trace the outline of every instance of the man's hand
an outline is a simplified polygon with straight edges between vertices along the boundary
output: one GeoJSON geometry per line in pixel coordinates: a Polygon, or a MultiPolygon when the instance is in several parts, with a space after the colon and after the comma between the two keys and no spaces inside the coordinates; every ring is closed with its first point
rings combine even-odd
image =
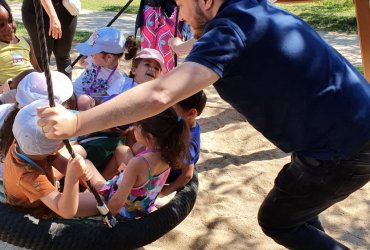
{"type": "Polygon", "coordinates": [[[40,118],[37,123],[41,128],[46,137],[50,139],[67,139],[74,136],[76,132],[78,121],[77,115],[70,112],[60,105],[56,105],[58,106],[51,108],[47,106],[37,108],[37,113],[40,118]]]}

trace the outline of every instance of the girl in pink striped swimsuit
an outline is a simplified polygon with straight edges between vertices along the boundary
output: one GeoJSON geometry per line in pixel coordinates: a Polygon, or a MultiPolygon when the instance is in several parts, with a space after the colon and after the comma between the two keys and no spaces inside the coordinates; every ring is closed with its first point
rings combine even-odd
{"type": "Polygon", "coordinates": [[[118,214],[128,218],[135,218],[151,212],[155,209],[154,202],[166,181],[170,170],[170,166],[180,166],[188,156],[188,148],[190,136],[187,124],[182,118],[178,116],[174,110],[170,108],[157,115],[141,121],[135,124],[135,136],[138,142],[145,145],[146,149],[142,152],[131,159],[127,166],[123,164],[120,166],[121,173],[108,181],[101,190],[101,193],[108,202],[108,207],[114,215],[118,214]]]}

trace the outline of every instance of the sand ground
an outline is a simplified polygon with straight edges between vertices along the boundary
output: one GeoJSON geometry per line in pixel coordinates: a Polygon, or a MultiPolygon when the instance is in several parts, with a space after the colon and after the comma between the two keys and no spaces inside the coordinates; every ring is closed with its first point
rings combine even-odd
{"type": "MultiPolygon", "coordinates": [[[[146,250],[169,249],[285,249],[263,234],[257,222],[257,212],[260,205],[267,193],[272,188],[275,177],[283,165],[289,161],[289,155],[278,149],[246,122],[244,118],[220,98],[212,86],[205,90],[208,97],[208,102],[203,114],[198,118],[202,128],[201,141],[201,157],[197,165],[200,183],[198,197],[194,208],[187,218],[172,231],[155,242],[141,248],[146,250]]],[[[352,249],[370,249],[370,183],[359,190],[344,201],[331,207],[321,215],[322,223],[329,234],[352,249]]],[[[362,64],[356,35],[351,35],[333,32],[321,32],[324,38],[342,53],[355,65],[362,64]]],[[[113,16],[108,14],[108,19],[103,19],[98,25],[95,21],[99,15],[89,12],[82,15],[79,20],[92,21],[83,27],[101,27],[113,16]]],[[[131,27],[133,20],[130,16],[130,21],[123,26],[131,27]]],[[[6,244],[0,246],[13,250],[14,248],[6,244]]],[[[81,21],[79,27],[83,26],[81,21]]]]}

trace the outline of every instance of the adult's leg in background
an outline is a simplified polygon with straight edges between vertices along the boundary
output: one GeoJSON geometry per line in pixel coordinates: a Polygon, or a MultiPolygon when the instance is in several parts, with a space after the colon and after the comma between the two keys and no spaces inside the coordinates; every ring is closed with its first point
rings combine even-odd
{"type": "Polygon", "coordinates": [[[53,51],[56,61],[57,68],[59,72],[66,74],[70,79],[73,74],[65,72],[65,68],[71,65],[71,59],[70,55],[72,44],[73,38],[76,30],[77,22],[77,16],[72,16],[64,7],[61,3],[54,3],[57,14],[61,23],[62,29],[62,38],[60,39],[54,40],[54,44],[53,51]]]}
{"type": "MultiPolygon", "coordinates": [[[[22,19],[25,27],[31,40],[39,66],[44,70],[41,58],[41,49],[39,41],[38,32],[38,28],[36,24],[36,15],[34,6],[32,0],[24,0],[22,6],[22,19]]],[[[46,39],[48,51],[48,63],[50,58],[53,46],[54,39],[48,35],[49,25],[49,18],[46,12],[43,10],[44,27],[44,31],[46,39]]]]}

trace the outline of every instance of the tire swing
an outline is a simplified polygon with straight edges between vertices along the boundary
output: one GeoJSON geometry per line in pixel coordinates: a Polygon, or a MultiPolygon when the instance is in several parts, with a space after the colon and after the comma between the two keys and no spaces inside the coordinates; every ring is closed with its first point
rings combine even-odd
{"type": "MultiPolygon", "coordinates": [[[[99,219],[86,218],[80,219],[62,219],[58,218],[46,219],[38,219],[11,206],[4,201],[3,183],[0,178],[0,240],[16,246],[34,249],[122,249],[131,249],[140,247],[151,243],[163,236],[185,219],[192,209],[195,203],[198,187],[198,176],[195,170],[193,178],[185,187],[178,191],[173,199],[168,203],[157,210],[138,219],[122,220],[112,222],[110,211],[103,211],[103,217],[109,226],[114,228],[109,228],[99,219]]],[[[42,61],[47,81],[50,106],[54,106],[53,93],[50,72],[48,64],[46,42],[43,25],[42,8],[39,0],[34,0],[41,49],[43,52],[42,61]]],[[[100,207],[105,205],[100,199],[99,194],[95,196],[100,207]]],[[[73,157],[73,153],[68,143],[66,145],[73,157]]],[[[95,195],[96,192],[92,186],[90,189],[95,195]]]]}
{"type": "Polygon", "coordinates": [[[125,221],[119,221],[115,227],[110,229],[99,220],[79,219],[66,220],[64,219],[37,219],[28,214],[26,214],[7,204],[0,202],[0,240],[16,246],[32,249],[38,249],[42,250],[49,249],[89,249],[93,250],[110,249],[134,249],[152,243],[177,226],[180,222],[184,220],[193,208],[196,198],[198,186],[198,180],[197,173],[194,171],[193,179],[181,190],[180,189],[172,200],[168,203],[157,210],[138,219],[134,219],[125,221]]]}

